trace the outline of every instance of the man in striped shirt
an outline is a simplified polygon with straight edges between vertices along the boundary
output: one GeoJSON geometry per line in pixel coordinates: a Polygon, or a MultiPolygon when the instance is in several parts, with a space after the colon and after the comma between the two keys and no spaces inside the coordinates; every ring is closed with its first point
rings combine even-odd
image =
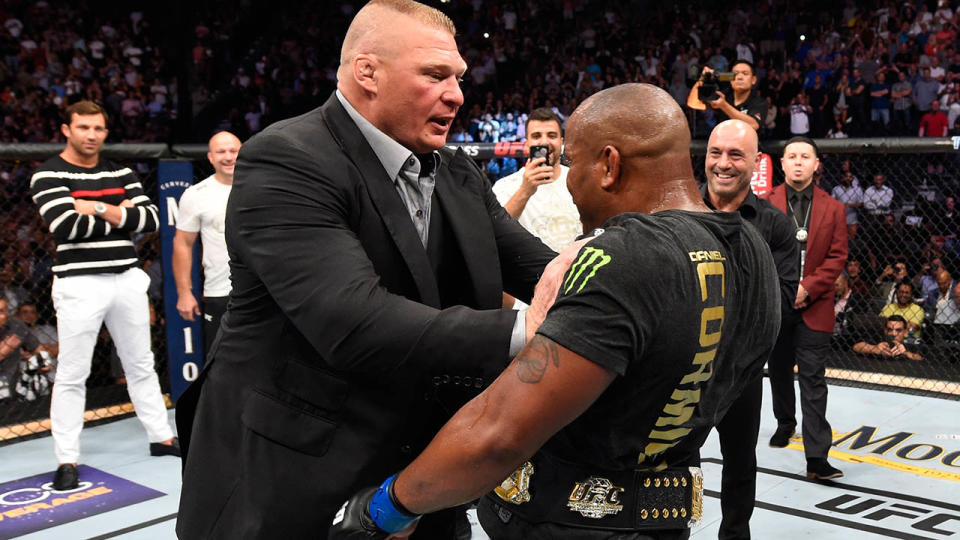
{"type": "Polygon", "coordinates": [[[64,151],[40,165],[31,178],[31,195],[57,244],[52,293],[60,342],[59,366],[54,383],[50,415],[58,467],[54,480],[54,489],[61,490],[77,488],[78,482],[79,441],[85,406],[85,382],[90,373],[92,353],[102,323],[107,325],[124,369],[129,393],[138,417],[147,431],[151,455],[179,455],[179,446],[169,423],[151,351],[147,289],[150,280],[140,267],[131,234],[155,231],[159,224],[157,208],[144,193],[142,185],[130,169],[100,158],[99,154],[107,135],[106,114],[100,106],[87,100],[67,107],[61,131],[66,139],[64,151]]]}

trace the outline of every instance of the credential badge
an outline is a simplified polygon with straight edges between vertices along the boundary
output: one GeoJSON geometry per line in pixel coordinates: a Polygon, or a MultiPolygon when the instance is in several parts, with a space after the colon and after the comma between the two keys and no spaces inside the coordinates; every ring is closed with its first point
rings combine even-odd
{"type": "Polygon", "coordinates": [[[585,517],[599,519],[607,515],[615,514],[623,509],[620,499],[620,494],[625,489],[613,485],[608,479],[592,476],[586,480],[576,483],[571,492],[567,504],[568,508],[579,513],[585,517]]]}

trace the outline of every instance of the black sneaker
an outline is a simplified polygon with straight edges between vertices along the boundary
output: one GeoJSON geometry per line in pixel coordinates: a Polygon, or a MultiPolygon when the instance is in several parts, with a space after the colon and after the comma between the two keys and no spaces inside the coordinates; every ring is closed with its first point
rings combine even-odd
{"type": "Polygon", "coordinates": [[[813,480],[828,480],[843,477],[844,475],[842,471],[831,466],[825,458],[807,459],[807,478],[813,480]]]}
{"type": "Polygon", "coordinates": [[[61,464],[56,471],[53,482],[53,488],[57,491],[66,491],[78,488],[78,470],[76,465],[72,464],[61,464]]]}
{"type": "Polygon", "coordinates": [[[795,431],[794,426],[780,426],[770,439],[769,444],[770,447],[783,448],[789,444],[790,438],[794,435],[795,431]]]}
{"type": "Polygon", "coordinates": [[[167,444],[160,442],[150,443],[149,447],[151,456],[163,456],[167,455],[179,457],[181,456],[181,451],[178,438],[174,437],[171,444],[167,444]]]}

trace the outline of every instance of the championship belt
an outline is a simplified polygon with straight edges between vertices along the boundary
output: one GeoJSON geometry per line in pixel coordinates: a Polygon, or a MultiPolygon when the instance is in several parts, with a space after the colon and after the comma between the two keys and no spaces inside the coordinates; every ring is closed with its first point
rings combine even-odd
{"type": "Polygon", "coordinates": [[[702,517],[703,476],[700,467],[673,467],[658,471],[608,471],[568,462],[541,453],[520,467],[487,497],[499,504],[506,502],[504,509],[531,523],[548,522],[578,527],[608,530],[665,530],[691,528],[699,524],[702,517]]]}

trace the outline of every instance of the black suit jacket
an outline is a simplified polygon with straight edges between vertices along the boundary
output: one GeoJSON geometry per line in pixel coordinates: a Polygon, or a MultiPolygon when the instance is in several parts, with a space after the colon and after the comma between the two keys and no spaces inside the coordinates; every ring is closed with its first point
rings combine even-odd
{"type": "Polygon", "coordinates": [[[272,125],[242,146],[226,216],[226,235],[233,286],[229,305],[203,374],[178,403],[177,424],[185,450],[184,478],[177,529],[180,538],[292,538],[323,537],[337,509],[356,489],[377,483],[402,468],[424,448],[454,404],[438,411],[437,389],[446,386],[472,395],[498,375],[509,361],[508,348],[516,312],[501,309],[501,291],[529,300],[541,270],[554,254],[502,209],[478,167],[460,151],[442,150],[434,197],[443,213],[445,242],[456,242],[466,273],[459,297],[472,298],[468,305],[444,306],[429,257],[394,186],[374,152],[334,95],[324,105],[310,113],[272,125]]]}

